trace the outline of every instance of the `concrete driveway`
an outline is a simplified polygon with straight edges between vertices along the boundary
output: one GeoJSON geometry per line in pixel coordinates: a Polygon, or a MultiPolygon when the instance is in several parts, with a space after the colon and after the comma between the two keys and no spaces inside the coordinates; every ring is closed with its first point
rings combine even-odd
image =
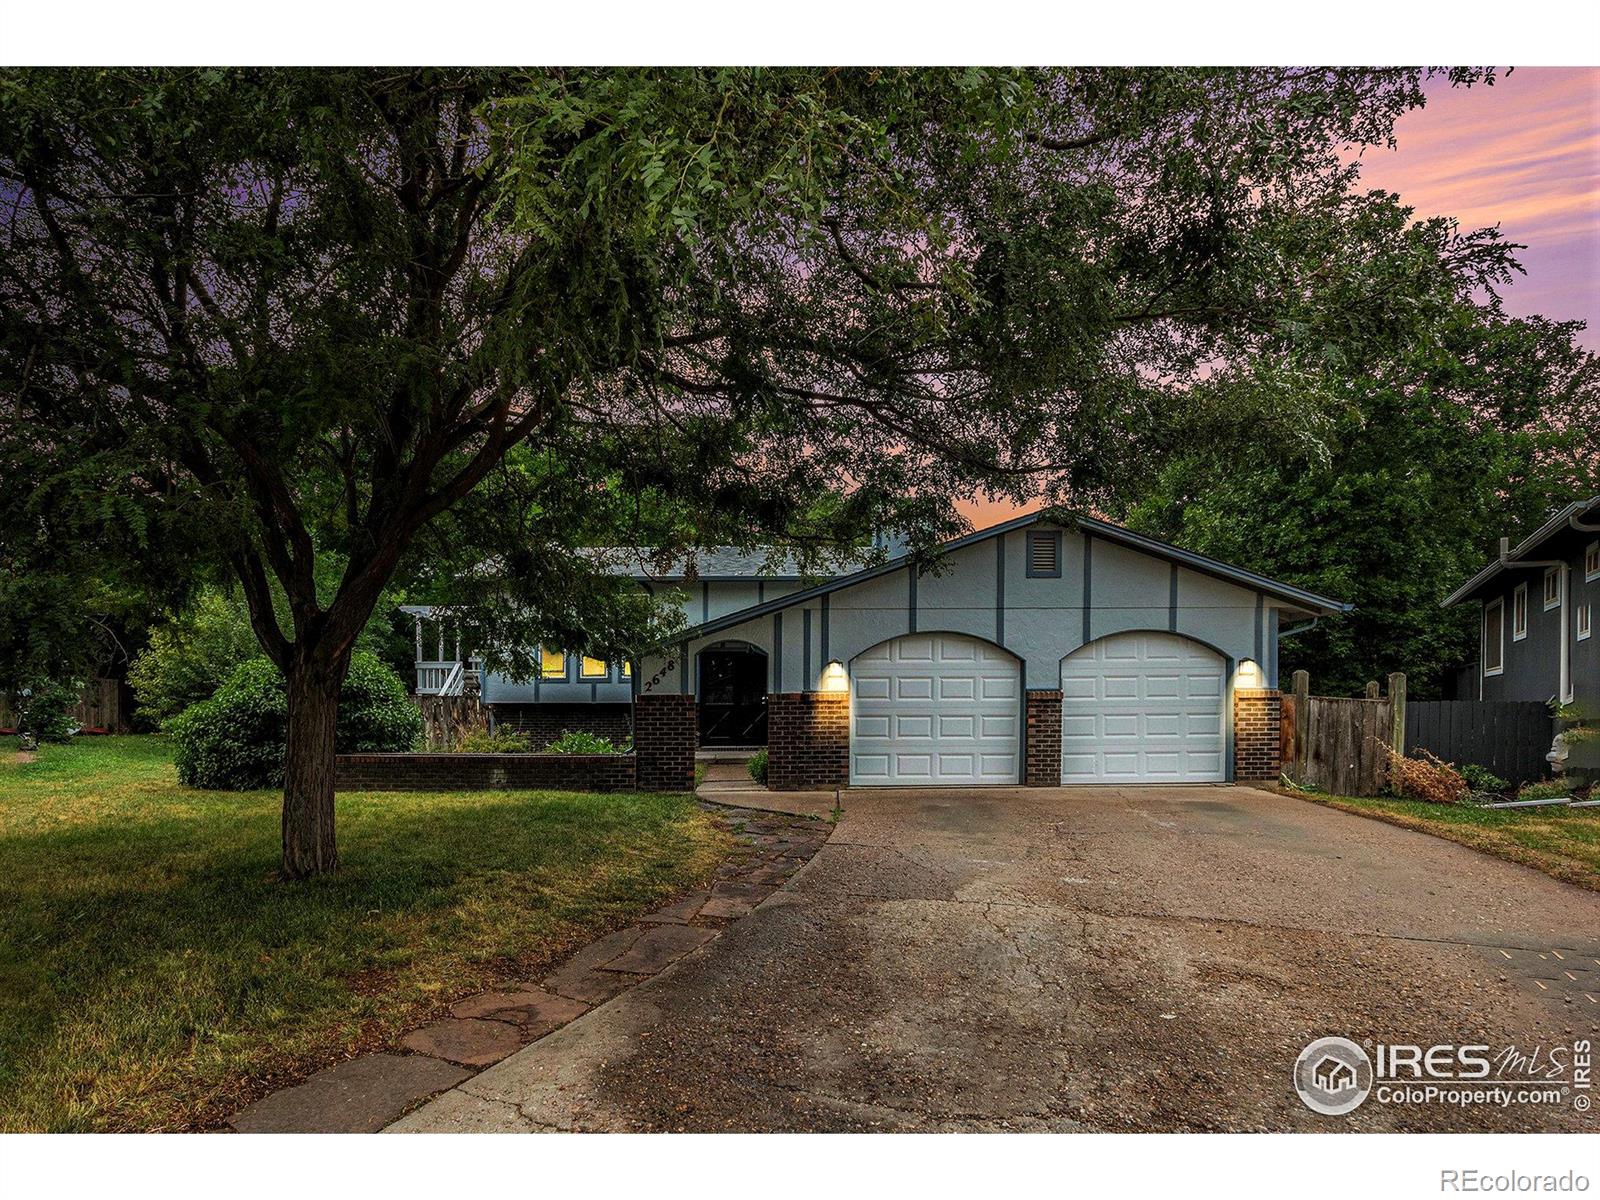
{"type": "Polygon", "coordinates": [[[1345,1117],[1319,1117],[1290,1088],[1291,1065],[1308,1041],[1327,1034],[1385,1043],[1471,1042],[1526,1050],[1593,1034],[1600,1021],[1600,896],[1430,836],[1240,786],[846,792],[843,818],[827,844],[791,883],[702,951],[428,1103],[394,1130],[1388,1130],[1392,1129],[1595,1130],[1594,1115],[1571,1104],[1455,1107],[1365,1105],[1345,1117]]]}

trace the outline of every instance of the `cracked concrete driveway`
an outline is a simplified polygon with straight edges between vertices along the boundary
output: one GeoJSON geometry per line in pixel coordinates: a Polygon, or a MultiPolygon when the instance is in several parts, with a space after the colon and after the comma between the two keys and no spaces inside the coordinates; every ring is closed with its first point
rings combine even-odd
{"type": "Polygon", "coordinates": [[[828,843],[790,884],[700,952],[435,1099],[392,1130],[1594,1130],[1593,1116],[1563,1105],[1454,1108],[1367,1103],[1346,1117],[1320,1117],[1303,1107],[1289,1085],[1293,1060],[1311,1039],[1335,1033],[1360,1041],[1546,1046],[1593,1034],[1600,1014],[1600,896],[1450,843],[1288,797],[1236,786],[846,792],[843,818],[828,843]]]}

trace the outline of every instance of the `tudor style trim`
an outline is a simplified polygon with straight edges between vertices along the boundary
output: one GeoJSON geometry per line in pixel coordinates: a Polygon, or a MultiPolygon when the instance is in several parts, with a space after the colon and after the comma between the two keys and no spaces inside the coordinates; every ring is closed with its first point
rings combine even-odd
{"type": "MultiPolygon", "coordinates": [[[[1354,606],[1163,542],[1096,518],[1045,508],[946,542],[936,552],[945,554],[1046,521],[1075,526],[1087,537],[1103,538],[1170,561],[1200,573],[1251,588],[1313,615],[1334,615],[1354,610],[1354,606]]],[[[833,593],[904,569],[915,579],[920,564],[909,553],[799,591],[718,617],[684,631],[688,638],[704,637],[767,615],[807,603],[833,593]]],[[[914,584],[908,584],[908,598],[914,595],[914,584]]]]}

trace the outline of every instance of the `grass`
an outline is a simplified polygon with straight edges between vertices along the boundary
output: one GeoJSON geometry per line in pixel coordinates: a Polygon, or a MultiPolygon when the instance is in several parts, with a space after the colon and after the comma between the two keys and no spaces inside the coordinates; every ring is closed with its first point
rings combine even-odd
{"type": "Polygon", "coordinates": [[[709,877],[725,847],[725,835],[685,795],[506,792],[345,794],[337,800],[341,871],[305,884],[278,882],[278,794],[205,792],[177,785],[167,745],[159,738],[109,737],[45,747],[31,764],[0,757],[0,1131],[175,1130],[213,1127],[255,1096],[363,1049],[387,1043],[455,999],[492,984],[531,977],[575,947],[709,877]]]}
{"type": "Polygon", "coordinates": [[[1532,867],[1563,881],[1600,891],[1600,809],[1571,809],[1560,807],[1525,809],[1491,809],[1462,805],[1439,805],[1395,798],[1345,798],[1297,791],[1303,797],[1325,805],[1445,838],[1509,861],[1532,867]]]}

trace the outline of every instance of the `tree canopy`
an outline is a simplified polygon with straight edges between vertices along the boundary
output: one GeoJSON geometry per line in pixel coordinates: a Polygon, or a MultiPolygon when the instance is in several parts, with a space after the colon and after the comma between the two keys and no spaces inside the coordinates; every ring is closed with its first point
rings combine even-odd
{"type": "Polygon", "coordinates": [[[1121,486],[1170,407],[1221,364],[1252,385],[1262,419],[1291,438],[1321,437],[1346,393],[1337,372],[1311,371],[1383,336],[1398,341],[1441,304],[1505,276],[1508,249],[1492,234],[1433,228],[1425,256],[1392,202],[1358,192],[1347,148],[1389,141],[1397,116],[1420,103],[1422,72],[1402,69],[732,70],[57,70],[0,72],[0,388],[10,400],[0,448],[0,555],[30,576],[64,537],[95,540],[99,569],[154,574],[175,591],[228,574],[243,588],[260,645],[290,680],[284,871],[297,876],[333,866],[331,763],[334,704],[350,653],[380,594],[397,576],[427,580],[442,597],[493,603],[500,640],[634,651],[661,632],[663,615],[574,551],[600,540],[662,547],[779,542],[820,558],[855,548],[871,525],[898,524],[922,547],[960,527],[950,501],[975,489],[1021,497],[1043,476],[1068,497],[1104,497],[1121,486]]]}

